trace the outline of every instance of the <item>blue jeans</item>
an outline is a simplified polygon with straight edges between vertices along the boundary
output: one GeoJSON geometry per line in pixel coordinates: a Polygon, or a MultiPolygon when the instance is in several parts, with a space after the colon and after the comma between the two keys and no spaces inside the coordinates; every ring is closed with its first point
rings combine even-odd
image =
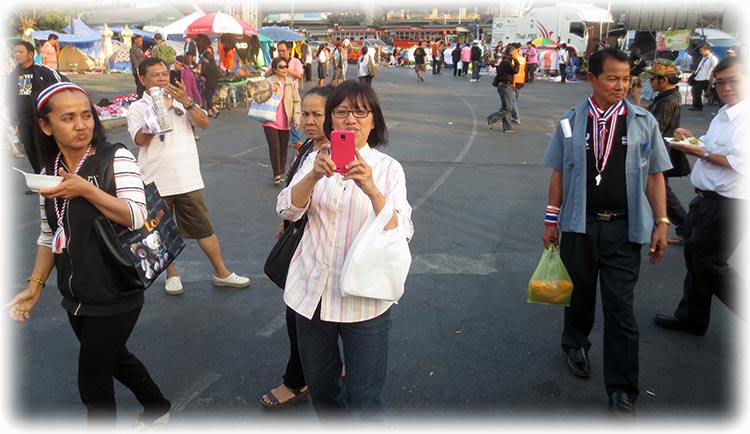
{"type": "Polygon", "coordinates": [[[294,145],[298,142],[303,142],[302,135],[301,135],[297,125],[293,123],[290,123],[290,145],[294,145]]]}
{"type": "Polygon", "coordinates": [[[501,106],[499,110],[489,115],[487,118],[488,123],[493,124],[500,120],[502,121],[503,131],[511,129],[510,120],[511,122],[511,115],[513,108],[513,89],[512,85],[504,83],[499,83],[497,87],[497,91],[501,99],[501,106]]]}
{"type": "Polygon", "coordinates": [[[513,106],[511,112],[511,120],[514,122],[520,121],[519,117],[518,108],[518,90],[514,88],[513,92],[513,96],[512,100],[513,102],[513,106]]]}
{"type": "Polygon", "coordinates": [[[321,417],[348,415],[363,419],[382,419],[383,406],[382,391],[386,379],[389,332],[391,325],[391,310],[389,309],[378,317],[365,321],[353,323],[334,323],[320,320],[320,304],[311,320],[297,314],[296,318],[299,350],[304,374],[316,413],[321,417]],[[343,343],[343,354],[346,365],[346,379],[342,385],[341,377],[342,361],[338,343],[339,336],[343,343]]]}

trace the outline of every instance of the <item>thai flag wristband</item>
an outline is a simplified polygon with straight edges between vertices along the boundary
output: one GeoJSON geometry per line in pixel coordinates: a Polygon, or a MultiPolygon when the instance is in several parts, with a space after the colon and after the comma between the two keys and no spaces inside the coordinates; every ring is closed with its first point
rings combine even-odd
{"type": "Polygon", "coordinates": [[[560,208],[551,205],[547,205],[544,223],[547,226],[558,226],[558,219],[560,211],[560,208]]]}

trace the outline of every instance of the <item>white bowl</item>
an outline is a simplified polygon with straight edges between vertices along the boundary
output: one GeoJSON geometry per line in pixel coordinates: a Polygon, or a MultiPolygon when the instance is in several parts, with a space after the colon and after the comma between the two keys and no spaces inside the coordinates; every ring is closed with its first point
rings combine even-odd
{"type": "Polygon", "coordinates": [[[33,191],[37,191],[41,189],[45,189],[53,187],[61,183],[64,178],[60,176],[54,176],[35,174],[28,173],[24,173],[25,178],[26,182],[28,188],[33,191]]]}

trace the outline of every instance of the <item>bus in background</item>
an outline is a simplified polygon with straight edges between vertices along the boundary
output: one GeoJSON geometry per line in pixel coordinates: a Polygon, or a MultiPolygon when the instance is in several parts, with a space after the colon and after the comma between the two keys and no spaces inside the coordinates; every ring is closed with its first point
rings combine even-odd
{"type": "Polygon", "coordinates": [[[435,39],[444,41],[447,45],[458,42],[459,37],[459,33],[455,27],[449,27],[447,28],[397,28],[392,31],[393,44],[394,48],[399,50],[408,49],[416,45],[421,41],[433,42],[435,39]]]}
{"type": "Polygon", "coordinates": [[[329,32],[329,40],[331,44],[335,44],[338,42],[342,42],[346,39],[350,40],[350,45],[348,61],[350,63],[356,63],[361,55],[361,48],[363,45],[365,40],[379,40],[386,36],[386,31],[378,29],[366,28],[359,29],[355,28],[350,28],[348,29],[342,29],[329,32]]]}

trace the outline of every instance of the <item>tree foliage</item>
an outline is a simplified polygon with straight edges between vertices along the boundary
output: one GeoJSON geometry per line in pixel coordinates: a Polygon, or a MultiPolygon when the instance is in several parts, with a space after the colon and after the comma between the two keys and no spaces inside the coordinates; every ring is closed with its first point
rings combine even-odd
{"type": "Polygon", "coordinates": [[[10,27],[10,31],[20,34],[26,29],[31,28],[35,30],[52,30],[58,32],[62,32],[64,27],[68,25],[72,11],[61,9],[53,10],[42,8],[29,7],[31,8],[20,8],[14,11],[11,16],[10,27]]]}

